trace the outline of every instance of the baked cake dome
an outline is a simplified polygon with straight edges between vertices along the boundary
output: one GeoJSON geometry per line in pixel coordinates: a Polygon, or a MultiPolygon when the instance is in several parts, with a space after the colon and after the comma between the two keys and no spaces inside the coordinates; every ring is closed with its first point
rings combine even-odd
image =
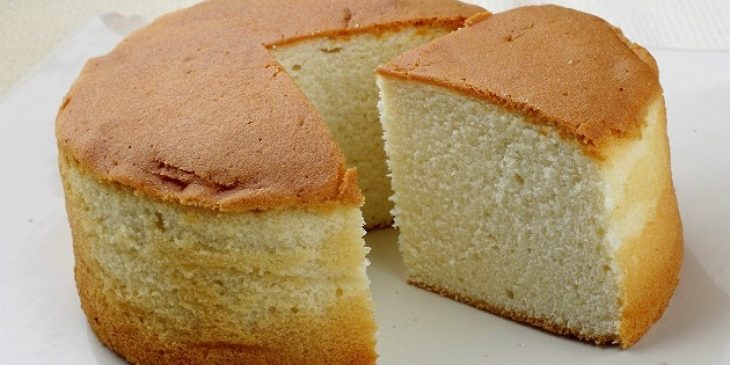
{"type": "Polygon", "coordinates": [[[333,363],[362,364],[375,362],[375,327],[368,284],[360,207],[363,201],[352,166],[360,167],[366,201],[374,189],[373,214],[366,213],[371,227],[389,223],[384,167],[363,160],[370,157],[384,159],[381,144],[360,137],[380,134],[376,108],[375,67],[386,59],[456,29],[480,8],[449,0],[295,1],[243,1],[211,1],[165,16],[129,36],[109,54],[90,60],[62,103],[56,123],[61,171],[74,243],[76,281],[83,310],[100,341],[133,363],[333,363]],[[323,107],[338,92],[357,103],[344,109],[350,116],[323,107]]]}
{"type": "Polygon", "coordinates": [[[664,103],[655,61],[646,50],[626,39],[621,32],[598,17],[555,6],[531,6],[492,15],[480,14],[467,21],[468,26],[401,56],[379,69],[382,119],[394,195],[396,224],[400,227],[399,246],[413,284],[494,313],[551,331],[598,343],[632,346],[663,313],[677,284],[682,257],[682,231],[671,175],[664,103]]]}

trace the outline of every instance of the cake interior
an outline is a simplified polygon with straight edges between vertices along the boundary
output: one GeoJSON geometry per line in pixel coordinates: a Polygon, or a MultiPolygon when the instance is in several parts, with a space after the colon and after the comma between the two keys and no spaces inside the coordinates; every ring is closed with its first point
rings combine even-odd
{"type": "Polygon", "coordinates": [[[376,228],[390,225],[392,221],[391,210],[394,206],[388,199],[392,194],[385,161],[386,157],[383,147],[382,130],[377,109],[378,91],[375,79],[375,71],[377,67],[402,53],[449,33],[451,29],[428,26],[404,26],[399,29],[355,35],[326,37],[317,37],[270,47],[271,53],[295,81],[306,96],[316,107],[345,155],[348,165],[358,169],[358,182],[365,198],[363,213],[367,228],[376,228]]]}
{"type": "MultiPolygon", "coordinates": [[[[648,217],[653,217],[657,194],[648,186],[643,187],[643,196],[633,189],[651,181],[660,182],[661,166],[644,172],[634,171],[634,166],[651,163],[653,143],[627,142],[614,148],[609,158],[601,161],[584,153],[578,143],[562,137],[554,128],[530,123],[521,115],[491,103],[421,82],[379,77],[382,120],[394,191],[396,225],[400,227],[399,247],[407,267],[410,282],[492,312],[560,333],[573,335],[600,343],[618,343],[622,316],[621,289],[623,271],[614,259],[620,243],[639,234],[648,217]],[[631,196],[638,197],[642,204],[627,203],[631,196]]],[[[662,125],[658,104],[652,107],[644,133],[646,141],[662,141],[662,125]]]]}
{"type": "Polygon", "coordinates": [[[140,357],[140,350],[172,355],[209,345],[208,351],[236,351],[248,353],[251,360],[271,361],[285,359],[317,362],[324,358],[356,363],[373,361],[374,330],[372,307],[365,270],[366,266],[361,214],[356,204],[336,204],[328,207],[272,210],[264,212],[223,213],[141,198],[127,188],[97,180],[79,167],[77,163],[61,155],[61,168],[67,196],[69,215],[73,229],[77,280],[84,310],[102,341],[121,353],[140,357]]]}

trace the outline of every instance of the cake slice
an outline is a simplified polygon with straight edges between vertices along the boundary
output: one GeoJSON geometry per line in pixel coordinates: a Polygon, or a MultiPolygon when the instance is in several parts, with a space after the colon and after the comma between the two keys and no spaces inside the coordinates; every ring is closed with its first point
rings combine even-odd
{"type": "MultiPolygon", "coordinates": [[[[376,134],[374,62],[462,25],[479,8],[450,0],[360,1],[305,0],[286,4],[276,1],[208,1],[163,17],[128,37],[107,55],[89,61],[61,105],[56,124],[60,165],[74,244],[76,281],[83,309],[95,334],[103,343],[134,364],[234,363],[245,364],[372,364],[375,360],[375,326],[365,269],[364,222],[359,209],[363,202],[355,170],[348,167],[341,151],[325,123],[334,109],[324,109],[330,102],[349,112],[330,127],[349,119],[351,130],[376,134]],[[287,72],[300,75],[298,85],[287,72]],[[338,81],[351,86],[337,88],[338,81]],[[307,51],[305,60],[296,59],[307,51]]],[[[371,151],[371,159],[383,158],[378,140],[347,149],[371,151]]],[[[384,175],[384,170],[368,171],[374,163],[364,163],[362,174],[384,175]]],[[[365,143],[365,139],[345,139],[344,143],[365,143]]],[[[382,213],[370,222],[388,222],[382,213]]],[[[380,177],[377,189],[389,189],[380,177]]]]}
{"type": "Polygon", "coordinates": [[[682,231],[671,175],[663,96],[655,61],[645,49],[628,41],[620,31],[595,16],[555,6],[523,7],[495,15],[483,14],[471,18],[465,28],[401,56],[378,70],[385,144],[393,184],[396,224],[400,229],[399,246],[406,265],[410,283],[476,307],[553,332],[601,344],[619,344],[624,348],[631,346],[661,317],[677,284],[682,257],[682,231]]]}

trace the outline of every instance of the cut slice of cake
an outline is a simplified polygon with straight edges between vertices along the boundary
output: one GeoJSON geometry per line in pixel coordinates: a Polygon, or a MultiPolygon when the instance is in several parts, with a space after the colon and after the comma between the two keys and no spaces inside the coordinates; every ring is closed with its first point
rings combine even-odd
{"type": "MultiPolygon", "coordinates": [[[[163,17],[128,37],[109,54],[89,61],[61,105],[56,123],[60,165],[74,244],[76,281],[83,309],[94,332],[103,343],[134,364],[236,363],[245,364],[370,364],[375,362],[375,326],[367,277],[360,194],[355,170],[347,168],[341,151],[315,106],[320,106],[327,118],[325,99],[339,93],[356,106],[347,107],[353,129],[366,128],[373,134],[373,112],[374,64],[381,56],[355,60],[369,52],[393,54],[457,27],[480,8],[448,0],[382,2],[310,0],[294,2],[240,0],[207,2],[163,17]],[[341,53],[315,50],[306,61],[298,59],[300,50],[313,50],[319,42],[342,46],[341,53]],[[306,84],[318,71],[323,66],[316,81],[325,86],[321,94],[306,84]],[[303,92],[281,64],[294,74],[301,71],[303,92]],[[338,81],[369,84],[334,90],[338,81]],[[325,63],[346,68],[337,73],[325,63]],[[271,53],[278,44],[283,51],[271,53]],[[314,95],[314,104],[304,94],[314,95]]],[[[360,148],[378,151],[378,140],[360,148]]],[[[384,158],[373,151],[371,158],[384,158]]]]}
{"type": "Polygon", "coordinates": [[[396,223],[400,230],[399,246],[408,269],[408,282],[484,310],[555,332],[602,344],[619,344],[625,348],[635,343],[663,313],[676,286],[682,259],[682,231],[671,176],[664,103],[655,62],[646,50],[626,40],[620,31],[595,16],[555,6],[523,7],[491,16],[484,14],[471,18],[467,27],[403,55],[379,69],[380,103],[389,168],[392,172],[396,223]]]}

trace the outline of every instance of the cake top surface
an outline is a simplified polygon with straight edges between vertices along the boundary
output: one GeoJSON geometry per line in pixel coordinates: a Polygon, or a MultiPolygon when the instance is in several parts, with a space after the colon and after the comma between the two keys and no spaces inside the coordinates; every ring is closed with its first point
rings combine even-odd
{"type": "Polygon", "coordinates": [[[587,152],[601,156],[601,150],[616,140],[639,135],[646,107],[653,98],[661,94],[656,63],[646,50],[628,41],[619,30],[600,18],[574,10],[551,5],[523,7],[492,15],[479,14],[467,20],[466,27],[417,49],[407,52],[377,70],[382,75],[430,83],[451,88],[525,114],[534,122],[552,125],[564,134],[575,138],[587,152]]]}
{"type": "Polygon", "coordinates": [[[454,28],[482,9],[450,0],[301,0],[283,3],[272,0],[209,1],[165,16],[126,38],[110,54],[90,60],[64,100],[57,118],[57,136],[61,150],[98,178],[122,184],[166,200],[225,211],[241,211],[340,201],[358,203],[362,200],[354,170],[346,170],[342,155],[316,110],[272,56],[267,48],[314,36],[337,36],[392,29],[404,25],[433,25],[454,28]]]}

